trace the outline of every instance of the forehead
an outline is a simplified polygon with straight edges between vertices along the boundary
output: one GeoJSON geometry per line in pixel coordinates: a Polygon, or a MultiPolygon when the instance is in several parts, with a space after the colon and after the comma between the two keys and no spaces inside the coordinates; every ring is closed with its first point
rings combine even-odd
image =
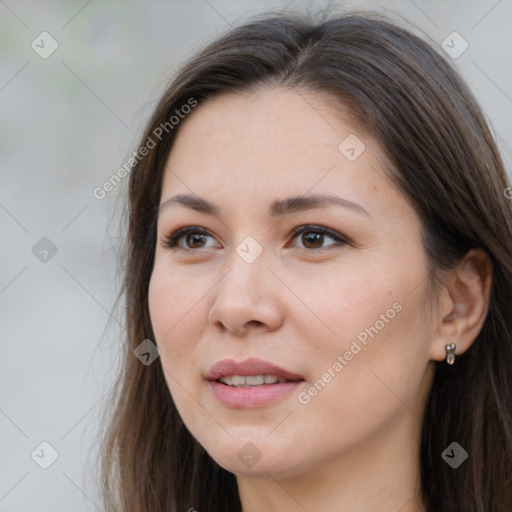
{"type": "Polygon", "coordinates": [[[382,169],[384,156],[376,141],[349,123],[343,115],[340,107],[335,108],[336,99],[315,93],[285,88],[268,88],[252,92],[224,94],[197,106],[181,125],[167,162],[162,195],[163,200],[173,193],[194,194],[213,199],[220,196],[219,202],[226,203],[228,195],[231,202],[252,202],[257,199],[269,204],[273,200],[289,195],[303,195],[309,192],[322,193],[337,192],[349,199],[381,203],[384,209],[396,209],[401,197],[382,169]]]}
{"type": "Polygon", "coordinates": [[[355,129],[339,121],[338,109],[333,108],[337,101],[315,93],[277,87],[263,89],[253,92],[245,92],[224,94],[202,103],[191,114],[180,127],[174,149],[193,150],[196,156],[213,163],[236,156],[248,160],[244,155],[251,156],[257,154],[262,161],[298,160],[302,157],[316,155],[321,151],[326,157],[337,156],[339,142],[355,129]]]}

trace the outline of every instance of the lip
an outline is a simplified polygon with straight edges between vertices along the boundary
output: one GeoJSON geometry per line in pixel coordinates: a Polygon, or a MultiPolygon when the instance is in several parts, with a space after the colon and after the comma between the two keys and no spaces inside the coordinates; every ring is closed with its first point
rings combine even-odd
{"type": "Polygon", "coordinates": [[[238,363],[231,359],[227,359],[219,362],[212,366],[206,375],[206,379],[210,381],[215,381],[222,377],[237,375],[243,376],[265,374],[285,378],[288,380],[305,380],[302,376],[288,371],[271,363],[257,359],[248,359],[242,362],[238,363]]]}
{"type": "Polygon", "coordinates": [[[271,363],[257,359],[249,359],[238,363],[228,358],[217,363],[210,368],[205,377],[209,382],[209,386],[215,397],[222,405],[232,408],[247,408],[264,407],[284,398],[305,381],[303,377],[271,363]],[[229,386],[217,381],[222,377],[237,375],[244,376],[261,374],[274,375],[278,377],[286,378],[289,382],[287,382],[240,388],[229,386]]]}

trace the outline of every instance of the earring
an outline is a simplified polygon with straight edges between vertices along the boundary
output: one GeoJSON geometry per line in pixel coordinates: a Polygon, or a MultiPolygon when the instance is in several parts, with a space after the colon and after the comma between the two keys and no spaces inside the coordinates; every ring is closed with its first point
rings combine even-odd
{"type": "Polygon", "coordinates": [[[456,344],[452,343],[448,345],[445,345],[446,355],[446,361],[449,365],[453,365],[455,358],[455,352],[456,344]]]}

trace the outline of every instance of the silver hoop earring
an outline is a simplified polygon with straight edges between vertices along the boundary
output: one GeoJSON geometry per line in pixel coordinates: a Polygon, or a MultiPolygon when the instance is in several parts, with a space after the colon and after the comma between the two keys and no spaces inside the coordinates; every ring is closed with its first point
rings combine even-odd
{"type": "Polygon", "coordinates": [[[446,355],[446,363],[452,366],[455,360],[455,350],[456,346],[454,343],[450,343],[452,344],[445,345],[446,355]]]}

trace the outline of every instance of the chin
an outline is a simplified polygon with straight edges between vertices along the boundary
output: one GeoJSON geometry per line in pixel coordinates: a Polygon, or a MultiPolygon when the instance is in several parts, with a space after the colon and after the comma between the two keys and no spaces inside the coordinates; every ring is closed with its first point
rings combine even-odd
{"type": "Polygon", "coordinates": [[[265,441],[265,435],[256,436],[238,437],[225,444],[218,444],[214,446],[203,445],[215,462],[224,469],[236,475],[268,478],[269,474],[275,478],[291,477],[303,471],[305,466],[303,458],[305,454],[302,450],[297,451],[294,446],[288,446],[285,441],[280,443],[265,441]],[[261,441],[249,441],[252,439],[261,439],[261,441]],[[301,453],[301,460],[296,456],[301,453]]]}

